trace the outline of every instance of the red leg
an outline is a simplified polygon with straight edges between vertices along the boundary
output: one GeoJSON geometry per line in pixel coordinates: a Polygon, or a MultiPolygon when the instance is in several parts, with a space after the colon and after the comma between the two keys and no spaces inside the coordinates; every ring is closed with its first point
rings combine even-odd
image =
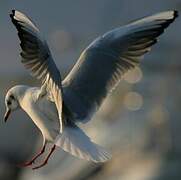
{"type": "Polygon", "coordinates": [[[56,147],[56,145],[54,145],[51,150],[50,152],[43,163],[40,165],[33,168],[32,167],[33,170],[38,169],[46,165],[47,164],[50,157],[54,151],[56,147]]]}
{"type": "Polygon", "coordinates": [[[20,165],[21,167],[25,167],[30,166],[34,163],[35,160],[45,152],[46,144],[47,143],[45,143],[39,153],[36,155],[29,161],[25,163],[20,165]]]}

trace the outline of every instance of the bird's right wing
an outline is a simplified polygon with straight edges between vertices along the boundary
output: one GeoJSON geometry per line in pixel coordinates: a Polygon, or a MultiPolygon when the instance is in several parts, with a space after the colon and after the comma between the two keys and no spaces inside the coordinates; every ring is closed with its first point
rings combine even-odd
{"type": "Polygon", "coordinates": [[[16,28],[17,29],[19,38],[21,42],[20,45],[22,50],[21,55],[22,59],[21,61],[24,65],[26,68],[30,70],[32,75],[41,81],[42,87],[41,85],[41,90],[37,97],[40,97],[46,94],[48,94],[53,101],[54,101],[59,115],[60,125],[60,131],[62,131],[62,94],[61,77],[59,71],[54,62],[47,44],[45,40],[42,37],[39,30],[31,20],[24,14],[18,11],[15,10],[14,9],[10,15],[12,21],[16,28]]]}
{"type": "Polygon", "coordinates": [[[177,16],[177,11],[166,11],[147,17],[141,19],[124,26],[120,27],[109,32],[98,38],[85,49],[81,55],[78,61],[63,82],[63,86],[65,103],[78,119],[85,122],[87,121],[92,113],[96,111],[101,104],[103,100],[107,95],[118,83],[125,72],[133,68],[138,65],[143,57],[143,55],[151,50],[151,46],[157,42],[157,38],[164,32],[164,29],[168,27],[170,23],[172,23],[177,16]]]}

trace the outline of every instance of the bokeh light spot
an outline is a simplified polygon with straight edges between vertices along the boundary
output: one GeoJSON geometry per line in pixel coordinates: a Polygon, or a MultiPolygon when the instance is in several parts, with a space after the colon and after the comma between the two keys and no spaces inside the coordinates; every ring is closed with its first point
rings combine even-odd
{"type": "Polygon", "coordinates": [[[124,76],[123,79],[127,82],[131,84],[134,84],[139,82],[140,81],[141,81],[143,75],[141,69],[138,67],[136,67],[136,68],[132,70],[127,72],[124,76]]]}
{"type": "Polygon", "coordinates": [[[63,52],[67,50],[71,47],[72,43],[72,38],[70,33],[64,30],[60,29],[61,30],[55,30],[55,31],[51,33],[50,38],[50,40],[52,44],[57,51],[63,52]]]}
{"type": "Polygon", "coordinates": [[[124,100],[124,104],[127,109],[133,111],[139,110],[142,106],[143,104],[143,98],[139,93],[135,92],[128,92],[125,96],[124,100]]]}

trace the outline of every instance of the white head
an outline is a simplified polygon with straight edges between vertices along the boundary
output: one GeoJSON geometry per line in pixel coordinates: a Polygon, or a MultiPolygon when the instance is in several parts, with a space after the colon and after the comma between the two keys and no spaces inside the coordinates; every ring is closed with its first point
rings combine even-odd
{"type": "Polygon", "coordinates": [[[16,110],[20,108],[19,99],[23,96],[25,91],[27,88],[27,86],[23,86],[19,85],[17,86],[12,87],[9,91],[8,89],[8,91],[5,98],[6,112],[4,116],[4,121],[6,122],[11,112],[16,110]]]}

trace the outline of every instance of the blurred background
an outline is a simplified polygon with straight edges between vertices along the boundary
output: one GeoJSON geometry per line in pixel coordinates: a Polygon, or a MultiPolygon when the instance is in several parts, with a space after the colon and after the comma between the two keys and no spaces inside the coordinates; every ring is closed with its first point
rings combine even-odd
{"type": "MultiPolygon", "coordinates": [[[[117,27],[135,19],[161,11],[165,10],[174,9],[181,10],[181,0],[145,0],[93,0],[89,1],[81,0],[72,1],[68,0],[56,0],[52,1],[34,0],[29,1],[27,0],[20,1],[16,0],[1,0],[0,7],[0,63],[0,112],[1,116],[0,127],[0,180],[82,180],[86,179],[93,180],[167,180],[171,179],[176,180],[181,179],[181,123],[180,119],[181,91],[180,74],[181,76],[181,21],[179,17],[166,31],[161,37],[159,43],[153,47],[151,53],[146,55],[140,67],[126,74],[116,90],[108,97],[101,108],[95,116],[92,121],[85,125],[81,126],[95,142],[102,145],[112,152],[112,158],[109,162],[102,164],[96,164],[78,159],[64,152],[60,148],[51,158],[48,165],[41,169],[33,171],[29,168],[18,168],[17,164],[27,161],[38,151],[42,144],[42,138],[40,133],[33,123],[24,112],[20,111],[14,113],[10,118],[6,125],[3,121],[3,115],[5,110],[4,103],[4,97],[8,89],[14,85],[19,84],[28,84],[34,86],[39,84],[31,77],[20,62],[19,52],[20,52],[19,42],[15,28],[10,21],[9,14],[12,9],[16,9],[26,13],[37,25],[45,36],[47,40],[57,65],[63,77],[69,72],[73,65],[77,60],[82,50],[93,40],[98,36],[113,28],[117,27]]],[[[37,162],[41,163],[41,159],[37,162]]]]}

